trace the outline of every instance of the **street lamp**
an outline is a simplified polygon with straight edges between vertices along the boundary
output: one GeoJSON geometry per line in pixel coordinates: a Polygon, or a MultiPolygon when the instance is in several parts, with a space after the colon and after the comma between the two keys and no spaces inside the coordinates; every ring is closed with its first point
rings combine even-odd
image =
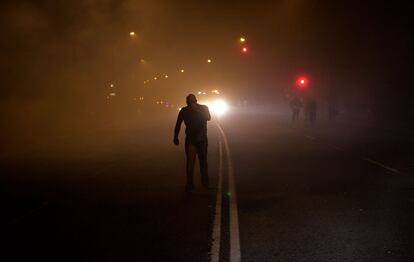
{"type": "Polygon", "coordinates": [[[211,63],[212,61],[213,60],[209,59],[208,58],[207,63],[211,63]]]}
{"type": "Polygon", "coordinates": [[[134,31],[132,31],[128,34],[132,37],[134,37],[136,35],[134,31]]]}
{"type": "Polygon", "coordinates": [[[240,42],[243,43],[247,40],[243,37],[240,37],[240,42]]]}

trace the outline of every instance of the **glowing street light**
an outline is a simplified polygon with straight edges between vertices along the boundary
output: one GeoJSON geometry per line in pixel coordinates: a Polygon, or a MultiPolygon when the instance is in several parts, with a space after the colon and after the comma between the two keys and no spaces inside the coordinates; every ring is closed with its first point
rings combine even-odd
{"type": "Polygon", "coordinates": [[[166,75],[165,74],[165,78],[168,78],[170,76],[166,75]]]}
{"type": "Polygon", "coordinates": [[[184,73],[186,71],[183,69],[181,69],[181,73],[184,73]]]}
{"type": "Polygon", "coordinates": [[[157,80],[159,78],[155,77],[154,76],[154,80],[157,80]]]}
{"type": "Polygon", "coordinates": [[[132,37],[136,36],[135,32],[133,31],[132,31],[128,34],[132,37]]]}
{"type": "Polygon", "coordinates": [[[240,42],[243,43],[247,40],[243,37],[240,37],[240,42]]]}
{"type": "Polygon", "coordinates": [[[213,60],[209,59],[208,58],[207,63],[211,63],[212,61],[213,60]]]}

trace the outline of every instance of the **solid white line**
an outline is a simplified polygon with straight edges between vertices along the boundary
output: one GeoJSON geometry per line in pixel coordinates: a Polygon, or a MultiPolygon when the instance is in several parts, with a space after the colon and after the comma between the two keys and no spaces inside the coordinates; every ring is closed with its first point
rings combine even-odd
{"type": "Polygon", "coordinates": [[[217,123],[218,128],[222,136],[222,137],[226,151],[228,163],[229,190],[230,204],[230,212],[229,210],[230,216],[230,262],[240,262],[241,260],[240,240],[239,235],[238,211],[237,202],[234,171],[233,167],[232,160],[227,138],[221,126],[217,123]]]}
{"type": "Polygon", "coordinates": [[[392,168],[381,163],[371,159],[370,158],[362,157],[362,159],[375,165],[379,166],[388,170],[394,173],[395,173],[399,174],[400,172],[399,170],[392,168]]]}
{"type": "Polygon", "coordinates": [[[219,262],[220,254],[221,231],[221,219],[222,215],[221,211],[222,207],[222,179],[223,165],[223,161],[222,144],[220,140],[219,142],[219,160],[218,183],[218,187],[216,199],[216,203],[214,223],[212,235],[212,241],[213,241],[211,249],[211,262],[219,262]]]}

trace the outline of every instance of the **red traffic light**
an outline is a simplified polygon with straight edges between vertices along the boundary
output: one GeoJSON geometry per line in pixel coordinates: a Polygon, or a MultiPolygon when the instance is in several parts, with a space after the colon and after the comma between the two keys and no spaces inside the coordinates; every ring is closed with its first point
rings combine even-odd
{"type": "Polygon", "coordinates": [[[298,78],[296,82],[297,85],[299,89],[303,89],[302,90],[306,89],[309,83],[309,81],[307,77],[302,76],[298,78]]]}
{"type": "Polygon", "coordinates": [[[243,53],[247,53],[248,52],[248,48],[246,47],[242,47],[241,52],[243,53]]]}

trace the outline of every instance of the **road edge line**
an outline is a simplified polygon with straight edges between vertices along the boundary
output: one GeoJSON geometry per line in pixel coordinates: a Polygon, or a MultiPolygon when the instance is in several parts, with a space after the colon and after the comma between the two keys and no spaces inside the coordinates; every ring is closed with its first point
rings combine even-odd
{"type": "Polygon", "coordinates": [[[219,161],[218,182],[218,186],[216,199],[216,203],[214,221],[212,236],[211,256],[210,262],[219,262],[220,256],[221,231],[221,223],[222,211],[221,213],[222,205],[222,184],[223,162],[222,142],[219,141],[219,161]]]}
{"type": "Polygon", "coordinates": [[[230,149],[229,147],[227,138],[224,132],[219,123],[217,123],[218,128],[222,136],[225,148],[228,161],[228,169],[229,185],[230,211],[229,209],[230,217],[230,262],[241,262],[241,253],[240,244],[239,229],[238,214],[237,197],[236,192],[235,181],[234,170],[232,162],[230,149]]]}

